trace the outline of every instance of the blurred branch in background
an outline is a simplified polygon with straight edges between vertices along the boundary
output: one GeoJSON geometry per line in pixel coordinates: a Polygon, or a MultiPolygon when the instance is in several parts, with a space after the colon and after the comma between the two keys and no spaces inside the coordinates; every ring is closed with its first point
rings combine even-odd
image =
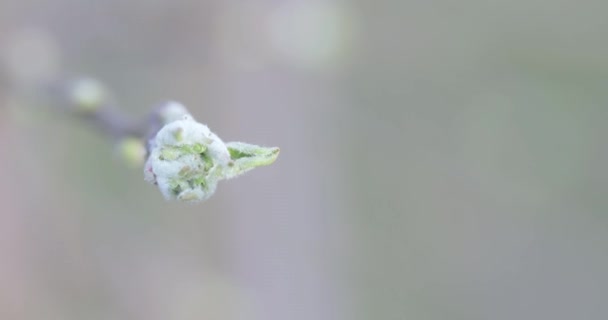
{"type": "Polygon", "coordinates": [[[8,54],[7,63],[12,71],[12,77],[31,86],[33,90],[43,87],[44,82],[50,82],[49,97],[39,97],[48,100],[53,108],[79,116],[98,128],[106,135],[118,142],[118,152],[126,162],[134,166],[146,164],[144,170],[145,180],[156,185],[167,199],[194,202],[206,200],[215,192],[217,183],[221,180],[234,178],[256,167],[272,164],[278,156],[280,148],[267,148],[239,142],[230,142],[226,144],[205,125],[198,123],[184,106],[176,102],[167,102],[156,108],[142,121],[130,121],[123,113],[112,107],[110,92],[98,81],[91,78],[83,78],[67,82],[56,79],[44,79],[51,75],[53,68],[45,64],[32,66],[29,60],[21,60],[20,50],[28,51],[36,42],[40,47],[51,46],[34,36],[30,43],[26,41],[8,54]],[[20,63],[29,65],[22,67],[20,63]]]}

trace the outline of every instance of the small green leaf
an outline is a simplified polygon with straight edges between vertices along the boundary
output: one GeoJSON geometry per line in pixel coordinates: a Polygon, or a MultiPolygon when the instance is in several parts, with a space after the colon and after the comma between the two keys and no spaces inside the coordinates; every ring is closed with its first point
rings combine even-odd
{"type": "Polygon", "coordinates": [[[200,154],[206,151],[207,149],[207,147],[201,144],[197,144],[199,143],[192,145],[192,151],[195,153],[200,154]]]}
{"type": "Polygon", "coordinates": [[[166,147],[162,149],[161,148],[160,155],[162,157],[161,161],[162,160],[172,161],[176,159],[180,156],[180,152],[174,148],[172,147],[166,147]]]}
{"type": "Polygon", "coordinates": [[[172,133],[176,141],[178,141],[178,142],[183,140],[183,128],[179,127],[172,132],[172,133]]]}
{"type": "Polygon", "coordinates": [[[233,161],[226,169],[224,173],[225,178],[230,178],[235,177],[257,167],[269,165],[275,161],[279,155],[280,149],[276,147],[270,148],[238,142],[228,142],[226,145],[233,161]]]}
{"type": "Polygon", "coordinates": [[[180,169],[179,174],[181,176],[186,176],[192,173],[192,169],[188,166],[185,166],[180,169]]]}

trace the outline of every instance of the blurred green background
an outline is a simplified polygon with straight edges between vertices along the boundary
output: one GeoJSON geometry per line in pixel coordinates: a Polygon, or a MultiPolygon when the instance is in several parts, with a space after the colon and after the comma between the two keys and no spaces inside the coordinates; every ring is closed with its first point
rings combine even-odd
{"type": "Polygon", "coordinates": [[[608,116],[608,3],[604,1],[523,0],[503,1],[328,1],[230,1],[208,0],[148,1],[0,0],[0,313],[0,319],[282,319],[608,319],[608,222],[606,120],[608,116]],[[171,99],[187,104],[193,114],[224,139],[282,147],[278,162],[221,185],[213,198],[197,206],[166,202],[154,187],[145,183],[140,168],[131,169],[116,160],[112,143],[85,124],[52,109],[36,97],[36,83],[80,75],[95,76],[111,88],[121,110],[135,118],[143,117],[154,104],[171,99]]]}

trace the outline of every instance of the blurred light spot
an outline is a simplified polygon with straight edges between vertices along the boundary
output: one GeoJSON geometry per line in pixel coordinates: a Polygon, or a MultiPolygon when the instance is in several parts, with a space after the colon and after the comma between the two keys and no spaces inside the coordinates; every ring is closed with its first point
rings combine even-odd
{"type": "Polygon", "coordinates": [[[59,50],[57,44],[49,33],[43,29],[27,28],[29,29],[23,29],[10,36],[2,46],[0,53],[1,60],[9,73],[10,80],[18,84],[27,86],[37,82],[49,80],[55,76],[59,67],[59,50]]]}
{"type": "Polygon", "coordinates": [[[215,27],[217,31],[214,39],[217,43],[216,46],[219,50],[222,59],[232,67],[245,71],[254,71],[259,70],[264,67],[267,62],[267,50],[264,42],[259,40],[260,30],[263,27],[261,21],[265,21],[266,13],[263,7],[256,3],[242,2],[236,2],[223,5],[216,18],[217,20],[215,27]]]}
{"type": "Polygon", "coordinates": [[[106,88],[98,80],[91,78],[82,78],[72,83],[68,91],[68,95],[71,103],[76,107],[78,111],[89,112],[93,112],[97,110],[106,102],[108,95],[106,88]]]}
{"type": "Polygon", "coordinates": [[[287,3],[271,12],[269,36],[272,47],[279,53],[296,64],[307,67],[325,67],[336,64],[337,60],[345,55],[351,39],[353,18],[346,8],[332,3],[315,1],[295,2],[287,3]]]}

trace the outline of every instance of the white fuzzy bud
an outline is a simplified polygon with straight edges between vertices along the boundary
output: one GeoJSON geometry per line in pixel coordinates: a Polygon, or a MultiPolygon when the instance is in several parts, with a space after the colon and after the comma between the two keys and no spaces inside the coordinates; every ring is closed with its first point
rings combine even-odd
{"type": "Polygon", "coordinates": [[[160,117],[175,118],[177,114],[182,113],[180,117],[166,123],[149,143],[150,153],[144,168],[144,177],[146,181],[157,185],[164,197],[169,200],[178,200],[190,202],[199,202],[207,199],[215,192],[217,184],[220,180],[237,176],[255,167],[267,165],[273,162],[278,155],[278,148],[267,148],[241,143],[230,143],[226,144],[205,125],[194,120],[191,115],[187,114],[185,107],[175,103],[172,108],[162,110],[171,112],[160,117]]]}
{"type": "Polygon", "coordinates": [[[214,192],[222,170],[230,160],[230,155],[224,143],[204,125],[195,121],[190,115],[183,115],[181,119],[168,123],[159,131],[151,144],[150,154],[145,167],[145,174],[146,180],[156,183],[166,199],[177,199],[187,201],[201,201],[210,197],[214,192]]]}

